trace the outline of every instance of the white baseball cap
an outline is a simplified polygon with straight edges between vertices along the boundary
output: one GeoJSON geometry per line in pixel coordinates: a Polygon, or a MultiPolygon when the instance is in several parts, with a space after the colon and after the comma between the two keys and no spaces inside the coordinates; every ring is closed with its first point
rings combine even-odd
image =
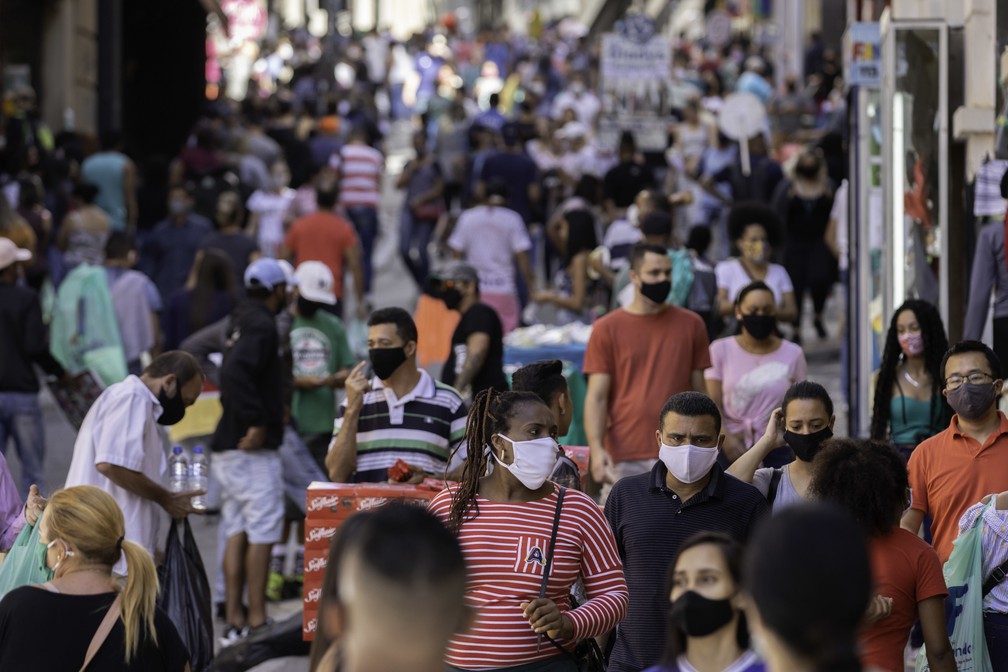
{"type": "Polygon", "coordinates": [[[305,261],[298,266],[295,272],[299,294],[307,300],[328,305],[334,305],[337,301],[333,287],[335,282],[330,268],[320,261],[305,261]]]}
{"type": "Polygon", "coordinates": [[[5,269],[14,263],[27,261],[32,258],[32,253],[28,250],[17,247],[14,242],[7,238],[0,237],[0,270],[5,269]]]}

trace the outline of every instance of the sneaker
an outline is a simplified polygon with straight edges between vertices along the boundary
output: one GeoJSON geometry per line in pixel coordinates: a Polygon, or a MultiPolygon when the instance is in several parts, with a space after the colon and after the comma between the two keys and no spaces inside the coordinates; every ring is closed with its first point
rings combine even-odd
{"type": "Polygon", "coordinates": [[[223,636],[219,638],[219,644],[222,649],[232,646],[239,642],[247,636],[249,631],[248,627],[239,628],[235,626],[227,626],[223,636]]]}
{"type": "Polygon", "coordinates": [[[252,636],[270,627],[274,624],[274,619],[267,617],[266,621],[258,626],[250,627],[246,627],[244,633],[243,637],[247,637],[252,636]]]}

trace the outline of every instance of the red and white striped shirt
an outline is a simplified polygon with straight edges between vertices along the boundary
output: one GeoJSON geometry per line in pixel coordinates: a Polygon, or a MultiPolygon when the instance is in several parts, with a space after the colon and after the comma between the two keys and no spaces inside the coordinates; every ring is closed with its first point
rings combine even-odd
{"type": "Polygon", "coordinates": [[[344,208],[358,206],[368,206],[377,207],[379,203],[383,161],[383,156],[378,150],[366,145],[356,144],[346,144],[337,155],[330,157],[330,167],[340,171],[340,200],[344,208]]]}
{"type": "MultiPolygon", "coordinates": [[[[538,598],[557,500],[557,487],[550,496],[531,502],[492,502],[477,495],[478,515],[463,523],[458,537],[466,560],[468,576],[466,603],[477,614],[471,628],[450,641],[445,662],[454,667],[475,670],[514,666],[549,659],[561,654],[544,637],[537,651],[537,639],[519,605],[538,598]]],[[[568,648],[574,641],[608,632],[624,618],[629,600],[621,562],[611,529],[596,503],[582,492],[567,490],[563,503],[547,594],[570,619],[575,633],[572,641],[558,640],[568,648]],[[569,591],[580,575],[588,600],[576,609],[570,610],[569,591]]],[[[446,524],[450,516],[452,493],[447,489],[432,499],[429,509],[446,524]]]]}

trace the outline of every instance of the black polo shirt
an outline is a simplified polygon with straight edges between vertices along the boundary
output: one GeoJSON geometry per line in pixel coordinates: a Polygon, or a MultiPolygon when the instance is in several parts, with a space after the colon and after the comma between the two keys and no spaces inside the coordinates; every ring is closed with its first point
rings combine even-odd
{"type": "Polygon", "coordinates": [[[666,619],[669,603],[666,581],[667,571],[683,541],[701,531],[718,531],[726,533],[743,543],[747,541],[754,526],[769,510],[765,499],[757,489],[725,473],[719,465],[714,465],[708,486],[684,504],[666,484],[667,467],[660,460],[649,473],[622,479],[613,486],[605,506],[605,514],[612,528],[623,563],[630,600],[626,618],[619,626],[615,645],[608,669],[612,672],[638,672],[658,662],[664,650],[666,637],[666,619]]]}

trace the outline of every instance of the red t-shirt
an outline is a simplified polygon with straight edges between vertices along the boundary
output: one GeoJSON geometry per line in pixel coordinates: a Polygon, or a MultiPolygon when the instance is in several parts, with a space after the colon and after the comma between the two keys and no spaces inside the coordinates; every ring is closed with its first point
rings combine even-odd
{"type": "Polygon", "coordinates": [[[893,598],[892,610],[889,616],[865,628],[861,635],[864,664],[892,672],[904,672],[903,655],[911,629],[918,616],[918,603],[929,598],[948,595],[939,559],[934,549],[917,536],[901,528],[897,528],[886,536],[872,538],[869,549],[875,584],[874,593],[893,598]]]}
{"type": "Polygon", "coordinates": [[[343,298],[343,268],[346,251],[357,244],[357,236],[351,225],[344,219],[330,212],[319,211],[297,219],[291,225],[285,237],[284,245],[294,256],[296,266],[306,261],[321,261],[329,267],[334,276],[334,292],[338,300],[343,298]]]}
{"type": "Polygon", "coordinates": [[[671,395],[692,389],[691,376],[694,370],[703,370],[711,366],[706,327],[697,313],[669,305],[662,312],[652,315],[636,315],[621,308],[596,321],[587,347],[583,369],[585,374],[608,374],[611,378],[608,405],[609,424],[605,435],[605,448],[616,461],[657,458],[658,450],[655,434],[661,409],[671,395]]]}

